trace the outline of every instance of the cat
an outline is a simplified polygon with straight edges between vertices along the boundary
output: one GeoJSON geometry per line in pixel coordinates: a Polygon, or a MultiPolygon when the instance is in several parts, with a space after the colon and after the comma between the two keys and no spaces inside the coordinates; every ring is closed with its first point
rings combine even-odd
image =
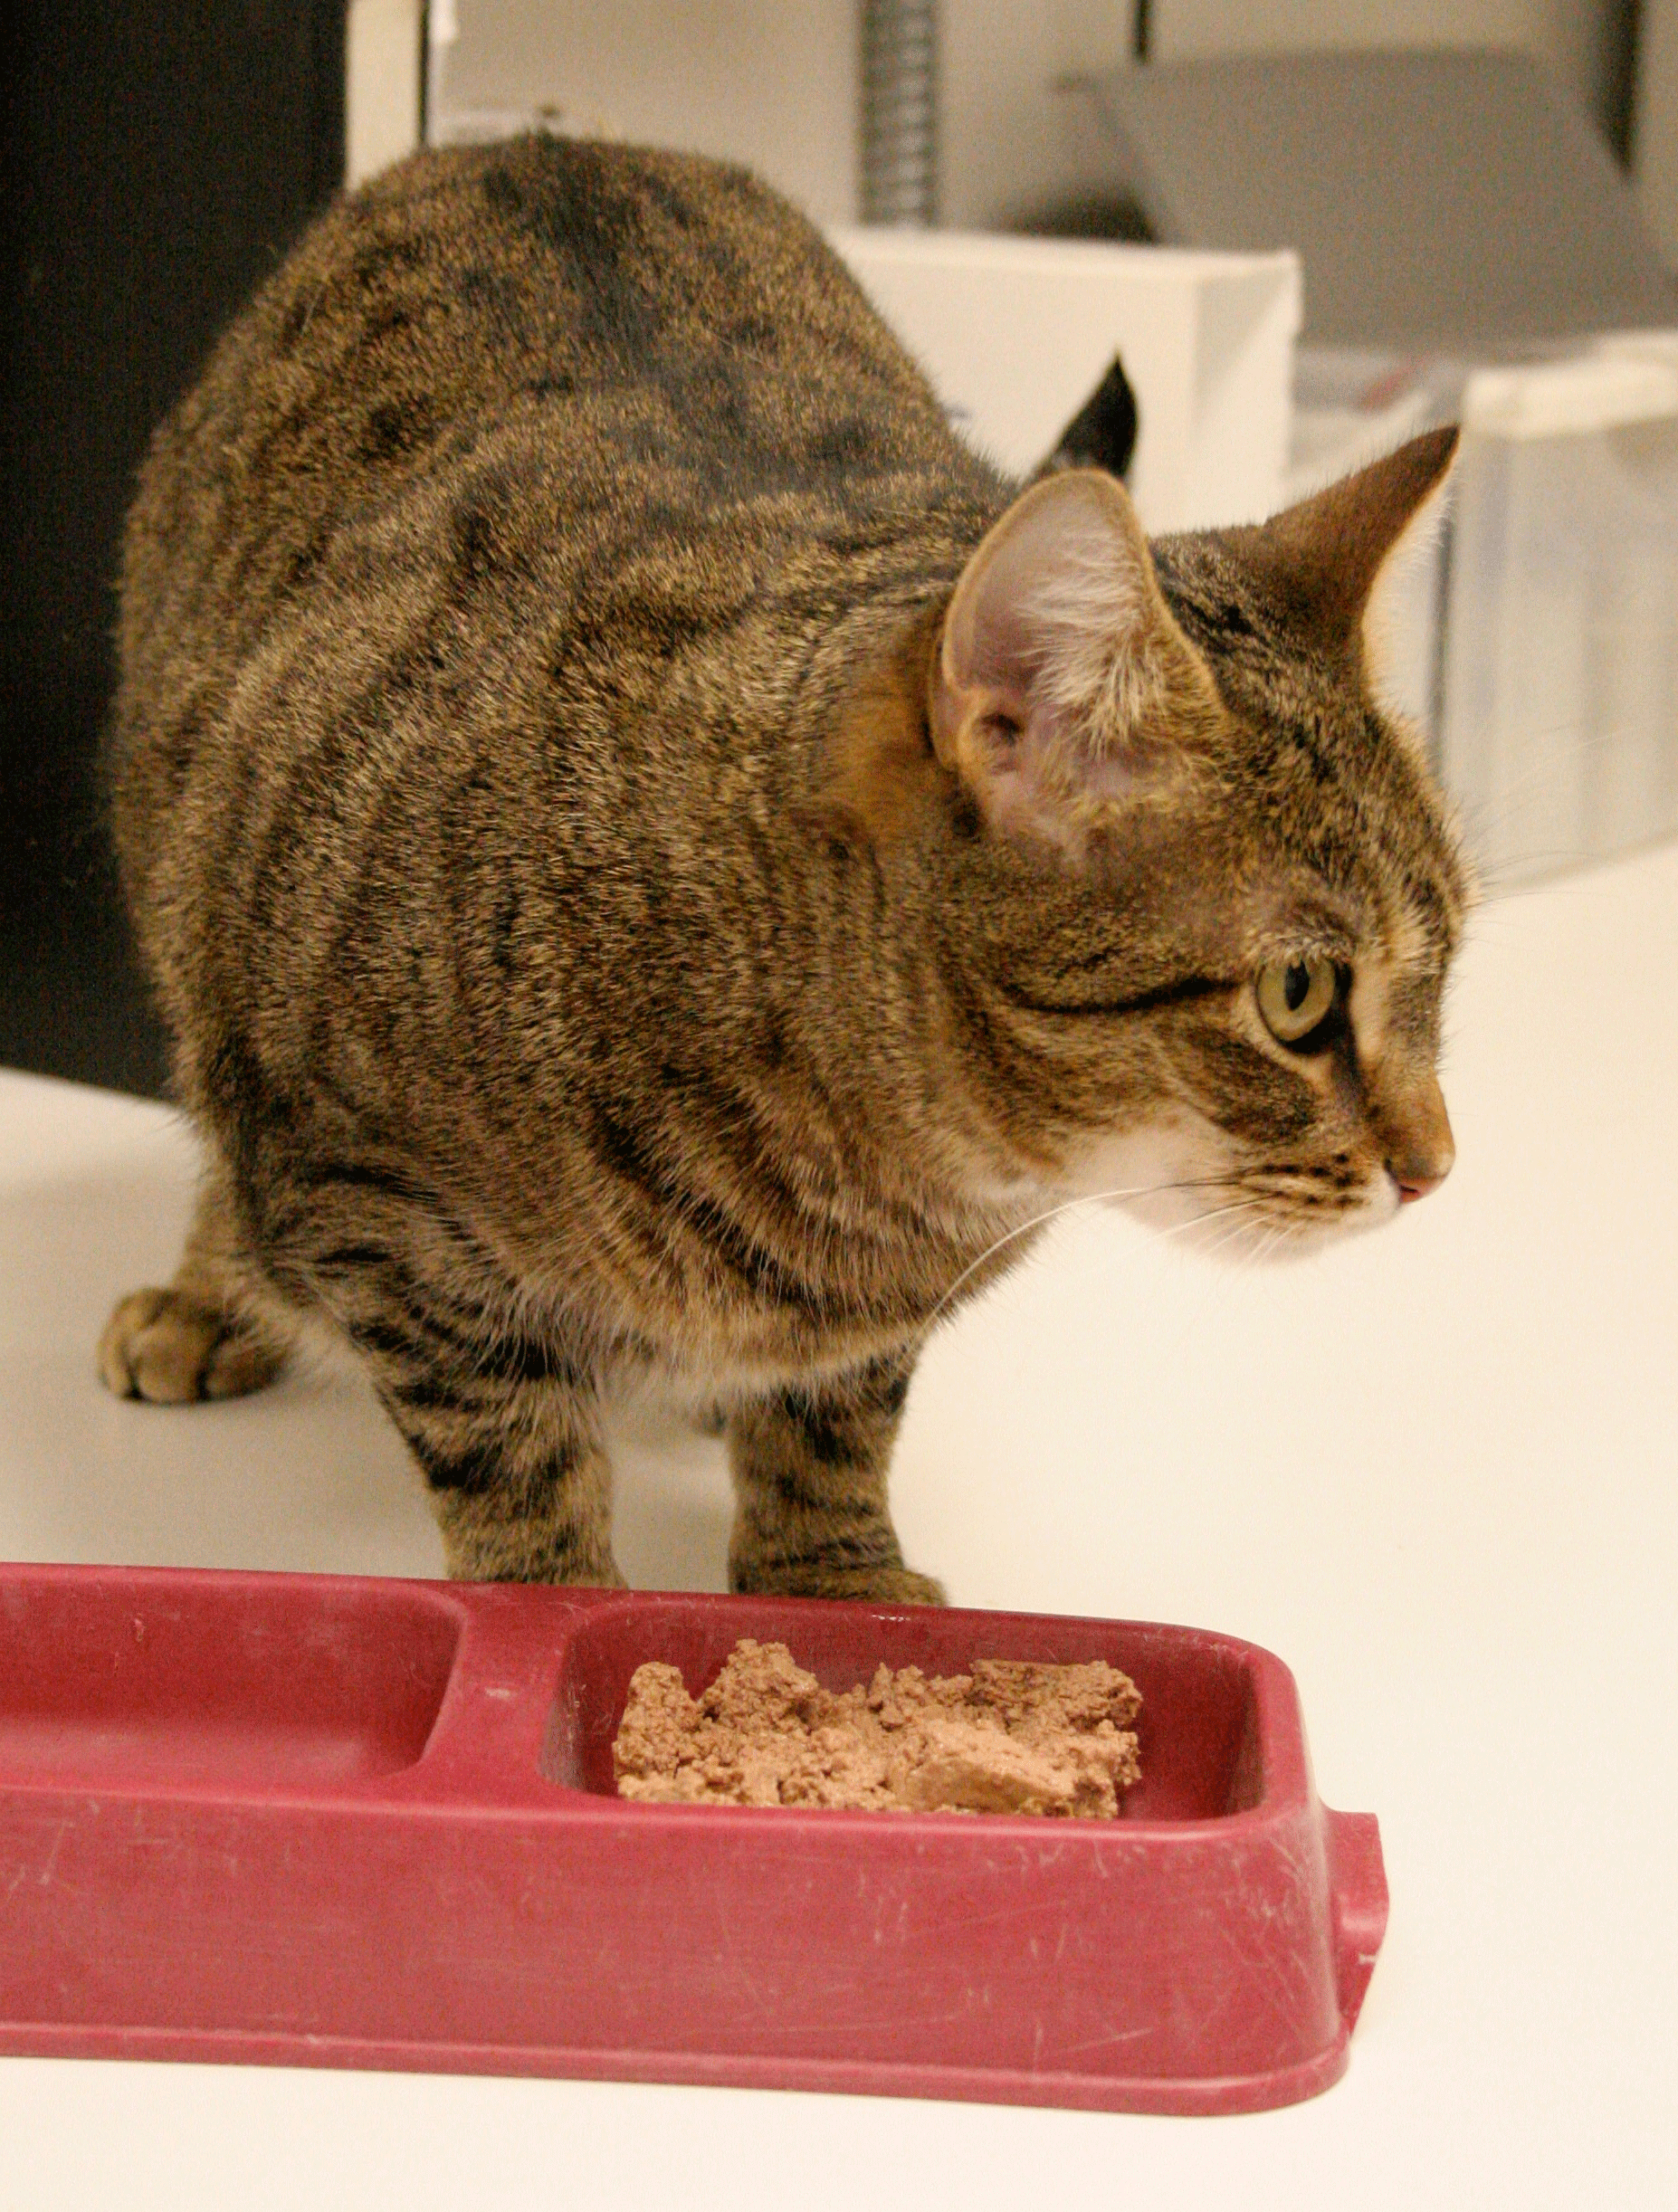
{"type": "Polygon", "coordinates": [[[108,784],[125,893],[205,1161],[196,1213],[174,1282],[122,1299],[98,1351],[112,1391],[167,1402],[259,1388],[311,1324],[354,1349],[427,1481],[453,1576],[615,1585],[599,1406],[620,1385],[653,1378],[727,1407],[735,1589],[938,1603],[939,1585],[906,1565],[887,1508],[887,1462],[926,1332],[1028,1249],[1043,1216],[1086,1193],[1288,1247],[1387,1217],[1447,1172],[1453,1144],[1435,1073],[1442,995],[1468,891],[1447,815],[1416,744],[1371,700],[1361,628],[1372,582],[1448,467],[1455,433],[1435,432],[1267,524],[1147,541],[1123,489],[1100,470],[1057,469],[1022,491],[954,435],[932,391],[815,229],[743,171],[692,157],[541,137],[417,156],[333,206],[263,289],[152,443],[125,536],[108,784]]]}

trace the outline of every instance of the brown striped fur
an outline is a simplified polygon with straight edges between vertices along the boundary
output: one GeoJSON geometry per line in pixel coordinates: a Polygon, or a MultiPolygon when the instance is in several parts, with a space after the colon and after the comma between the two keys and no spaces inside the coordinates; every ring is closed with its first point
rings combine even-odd
{"type": "Polygon", "coordinates": [[[1261,530],[1144,543],[1115,483],[1074,471],[1021,497],[953,435],[932,393],[813,229],[742,173],[690,158],[536,138],[415,158],[334,207],[259,296],[154,442],[127,535],[110,789],[126,889],[207,1162],[198,1218],[176,1284],[123,1301],[100,1348],[110,1387],[153,1399],[231,1393],[267,1380],[310,1316],[356,1349],[430,1483],[456,1574],[613,1581],[600,1401],[622,1378],[654,1375],[730,1408],[736,1587],[927,1600],[938,1586],[904,1567],[886,1507],[886,1468],[916,1355],[930,1325],[1025,1250],[1034,1217],[1081,1191],[1143,1185],[1139,1200],[1295,1237],[1393,1211],[1397,1176],[1449,1161],[1432,1063],[1463,882],[1426,772],[1366,695],[1357,625],[1372,575],[1449,456],[1425,440],[1327,506],[1261,530]],[[1254,1010],[1256,969],[1310,952],[1343,963],[1346,1005],[1321,1052],[1282,1051],[1254,1010]]]}

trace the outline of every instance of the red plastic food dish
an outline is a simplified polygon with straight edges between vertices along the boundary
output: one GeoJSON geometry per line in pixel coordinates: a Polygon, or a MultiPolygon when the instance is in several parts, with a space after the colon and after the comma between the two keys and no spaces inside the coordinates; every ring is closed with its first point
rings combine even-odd
{"type": "Polygon", "coordinates": [[[1325,1811],[1314,1796],[1292,1678],[1277,1658],[1244,1642],[1175,1627],[1071,1618],[805,1602],[282,1576],[0,1567],[0,2051],[685,2081],[1204,2114],[1263,2108],[1310,2095],[1337,2079],[1387,1918],[1375,1819],[1325,1811]],[[697,1692],[742,1635],[777,1640],[833,1690],[868,1679],[878,1662],[958,1673],[977,1656],[1111,1661],[1138,1682],[1142,1776],[1115,1822],[634,1804],[615,1797],[609,1754],[634,1668],[648,1658],[675,1663],[697,1692]]]}

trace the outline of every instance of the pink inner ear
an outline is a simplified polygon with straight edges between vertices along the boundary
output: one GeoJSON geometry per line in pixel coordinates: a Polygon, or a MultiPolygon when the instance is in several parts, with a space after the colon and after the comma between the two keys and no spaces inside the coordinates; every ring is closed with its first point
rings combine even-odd
{"type": "Polygon", "coordinates": [[[1175,690],[1193,698],[1197,664],[1159,595],[1145,539],[1120,486],[1094,472],[1072,472],[1034,487],[1003,517],[969,561],[947,614],[932,698],[935,746],[940,759],[961,777],[994,825],[1081,853],[1102,806],[1129,797],[1158,760],[1168,700],[1175,690]]]}
{"type": "Polygon", "coordinates": [[[1032,694],[1042,669],[1043,645],[1013,605],[1000,605],[982,621],[969,644],[970,665],[968,684],[994,697],[999,710],[1023,723],[1028,717],[1032,694]]]}
{"type": "Polygon", "coordinates": [[[976,787],[992,827],[1006,835],[1028,836],[1075,857],[1083,850],[1092,809],[1128,799],[1143,778],[1133,762],[1120,758],[1095,758],[1057,737],[1054,710],[1034,714],[1015,745],[992,748],[988,762],[976,772],[970,758],[963,757],[964,779],[976,787]]]}
{"type": "Polygon", "coordinates": [[[1027,702],[1043,693],[1067,696],[1073,674],[1123,649],[1157,596],[1145,541],[1124,492],[1113,481],[1092,472],[1070,472],[1046,481],[1016,501],[977,549],[958,587],[946,625],[942,662],[943,678],[959,691],[990,691],[1024,720],[1027,702]]]}

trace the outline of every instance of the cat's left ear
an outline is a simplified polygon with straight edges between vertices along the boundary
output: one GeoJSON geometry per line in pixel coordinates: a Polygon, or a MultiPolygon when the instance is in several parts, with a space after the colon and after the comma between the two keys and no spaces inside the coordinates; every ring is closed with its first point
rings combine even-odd
{"type": "Polygon", "coordinates": [[[992,529],[968,563],[948,609],[931,672],[930,707],[933,745],[941,765],[958,777],[992,828],[1046,844],[1078,860],[1106,823],[1171,770],[1185,747],[1219,712],[1211,675],[1172,617],[1158,587],[1145,536],[1123,487],[1101,471],[1057,473],[1026,491],[992,529]]]}
{"type": "Polygon", "coordinates": [[[1455,453],[1459,433],[1454,424],[1425,433],[1363,469],[1255,527],[1228,533],[1232,539],[1244,541],[1245,557],[1267,579],[1297,635],[1332,656],[1357,647],[1378,578],[1416,526],[1443,483],[1455,453]]]}

